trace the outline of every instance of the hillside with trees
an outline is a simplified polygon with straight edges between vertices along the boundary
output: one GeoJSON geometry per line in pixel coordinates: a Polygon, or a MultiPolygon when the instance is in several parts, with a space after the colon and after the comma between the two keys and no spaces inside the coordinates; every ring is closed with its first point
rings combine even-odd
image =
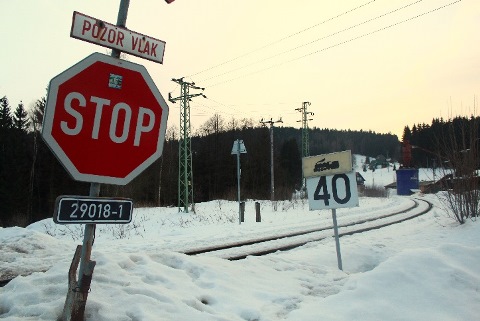
{"type": "Polygon", "coordinates": [[[477,138],[480,137],[480,117],[456,117],[452,119],[446,120],[442,118],[434,118],[430,124],[420,123],[422,124],[414,124],[411,128],[405,125],[402,137],[402,141],[408,141],[412,146],[412,167],[431,167],[435,166],[440,167],[449,166],[447,160],[438,158],[445,158],[445,149],[455,149],[459,153],[466,151],[471,148],[471,143],[475,143],[477,147],[479,142],[477,138]]]}
{"type": "MultiPolygon", "coordinates": [[[[1,226],[24,225],[53,215],[55,199],[60,195],[89,195],[89,183],[73,181],[40,137],[46,99],[42,98],[35,102],[33,110],[28,114],[22,102],[15,108],[10,106],[7,96],[0,100],[0,222],[1,226]]],[[[218,199],[236,199],[237,182],[236,171],[236,158],[230,154],[234,140],[243,139],[248,153],[241,156],[242,178],[242,197],[252,199],[270,199],[270,136],[268,128],[251,119],[226,119],[215,113],[193,133],[192,141],[193,181],[195,203],[218,199]]],[[[177,206],[178,182],[178,154],[179,132],[177,127],[168,128],[162,157],[126,186],[102,185],[101,196],[133,198],[136,206],[177,206]]],[[[397,159],[399,151],[398,137],[391,134],[380,134],[370,131],[342,131],[331,129],[311,128],[310,133],[310,156],[350,149],[354,153],[375,157],[383,155],[397,159]]],[[[276,199],[289,199],[296,188],[301,188],[301,129],[288,127],[274,127],[274,151],[275,195],[276,199]]]]}

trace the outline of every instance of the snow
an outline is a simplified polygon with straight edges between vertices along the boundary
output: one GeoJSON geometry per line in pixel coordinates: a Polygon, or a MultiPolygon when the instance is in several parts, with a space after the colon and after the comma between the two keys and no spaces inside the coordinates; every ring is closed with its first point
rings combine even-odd
{"type": "MultiPolygon", "coordinates": [[[[392,194],[387,198],[360,198],[360,207],[337,210],[338,224],[409,208],[414,197],[428,200],[435,205],[432,211],[409,221],[364,233],[340,238],[343,271],[338,269],[334,239],[330,237],[292,250],[236,261],[230,261],[216,257],[215,253],[193,256],[182,254],[185,250],[300,230],[331,225],[331,211],[308,211],[308,201],[277,202],[275,211],[270,201],[261,201],[262,222],[255,222],[254,199],[246,203],[246,222],[238,225],[238,203],[219,200],[196,205],[197,213],[178,213],[177,208],[135,208],[133,222],[128,225],[98,225],[92,255],[96,264],[86,309],[86,320],[251,320],[420,320],[424,321],[453,320],[477,320],[480,313],[480,224],[472,220],[460,226],[444,208],[436,195],[416,195],[408,197],[392,194]]],[[[57,320],[62,311],[67,291],[67,273],[77,244],[81,244],[83,225],[55,225],[50,218],[25,227],[0,228],[0,279],[17,276],[0,290],[0,320],[57,320]]],[[[374,172],[361,172],[369,184],[375,174],[375,185],[383,186],[393,181],[393,169],[378,169],[374,172]]],[[[428,171],[421,170],[420,177],[429,175],[428,171]]]]}

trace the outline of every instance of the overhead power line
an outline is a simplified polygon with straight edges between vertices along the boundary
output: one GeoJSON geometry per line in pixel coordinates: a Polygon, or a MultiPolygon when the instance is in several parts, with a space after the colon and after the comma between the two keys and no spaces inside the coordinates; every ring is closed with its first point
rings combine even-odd
{"type": "Polygon", "coordinates": [[[373,18],[368,19],[362,22],[341,30],[302,44],[295,47],[273,55],[239,67],[230,70],[210,77],[202,79],[201,81],[207,81],[242,69],[265,62],[266,61],[296,50],[326,39],[356,28],[379,19],[407,8],[418,3],[422,2],[424,0],[418,0],[411,3],[377,16],[373,18]]]}
{"type": "Polygon", "coordinates": [[[275,112],[279,113],[295,115],[297,113],[293,112],[288,112],[292,109],[289,107],[281,108],[279,109],[278,105],[290,105],[298,102],[278,102],[271,104],[242,103],[241,105],[227,104],[218,101],[209,97],[206,99],[219,106],[211,106],[196,102],[194,106],[198,106],[212,110],[217,113],[221,115],[228,115],[233,117],[237,116],[241,118],[245,118],[245,113],[254,114],[259,114],[265,112],[265,108],[261,107],[266,105],[270,106],[275,107],[275,112]],[[254,109],[249,109],[245,106],[254,106],[254,109]],[[222,108],[227,109],[227,111],[220,109],[222,108]]]}
{"type": "Polygon", "coordinates": [[[210,67],[188,76],[189,77],[195,76],[205,72],[216,68],[237,60],[244,57],[249,55],[281,42],[285,40],[298,35],[309,30],[336,19],[355,11],[376,1],[377,0],[372,0],[361,5],[346,11],[342,13],[311,26],[291,34],[258,48],[226,61],[210,67]]]}
{"type": "Polygon", "coordinates": [[[447,4],[409,18],[389,25],[375,30],[370,32],[365,33],[359,36],[355,37],[349,39],[318,50],[312,52],[277,64],[252,72],[210,85],[207,87],[213,87],[242,78],[249,76],[268,70],[302,59],[328,50],[366,37],[402,24],[419,18],[424,16],[435,12],[453,5],[462,1],[463,0],[457,0],[447,4]]]}

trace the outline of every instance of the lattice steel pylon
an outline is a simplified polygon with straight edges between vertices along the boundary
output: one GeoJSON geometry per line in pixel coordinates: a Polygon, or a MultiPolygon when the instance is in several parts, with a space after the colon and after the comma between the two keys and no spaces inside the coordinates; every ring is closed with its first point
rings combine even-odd
{"type": "Polygon", "coordinates": [[[171,97],[171,93],[169,93],[169,101],[175,103],[178,99],[180,102],[180,117],[179,158],[178,194],[178,207],[179,211],[189,212],[189,206],[191,205],[194,212],[193,175],[191,142],[190,102],[192,97],[201,96],[206,97],[203,93],[189,94],[190,88],[204,90],[204,88],[197,87],[194,82],[186,82],[183,77],[179,79],[171,79],[181,86],[181,96],[174,98],[171,97]]]}
{"type": "MultiPolygon", "coordinates": [[[[310,112],[307,111],[307,106],[309,106],[312,104],[309,102],[303,102],[301,108],[294,109],[302,113],[302,119],[296,122],[302,122],[302,158],[310,156],[309,147],[309,132],[308,121],[314,119],[309,118],[308,119],[309,115],[314,115],[314,113],[310,112]]],[[[303,172],[302,175],[302,183],[304,188],[306,186],[305,182],[305,178],[303,176],[303,172]]]]}

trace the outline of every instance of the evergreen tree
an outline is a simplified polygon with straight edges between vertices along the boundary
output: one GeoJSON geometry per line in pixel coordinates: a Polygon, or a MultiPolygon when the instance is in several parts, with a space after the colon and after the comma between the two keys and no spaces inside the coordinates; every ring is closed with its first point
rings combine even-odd
{"type": "Polygon", "coordinates": [[[4,97],[0,98],[0,128],[9,128],[12,126],[13,120],[10,111],[9,101],[5,95],[4,97]]]}
{"type": "Polygon", "coordinates": [[[28,193],[31,179],[30,174],[32,163],[32,139],[28,133],[28,129],[30,122],[26,111],[22,102],[20,102],[15,110],[13,114],[13,127],[14,135],[11,136],[9,141],[12,151],[10,155],[12,158],[9,168],[9,176],[12,181],[10,189],[11,198],[16,205],[15,210],[12,214],[12,224],[19,225],[29,224],[31,220],[31,212],[30,210],[31,198],[28,193]]]}
{"type": "Polygon", "coordinates": [[[28,114],[26,111],[22,102],[20,102],[16,109],[15,109],[13,117],[13,127],[24,132],[26,132],[27,131],[30,124],[30,120],[28,118],[28,114]]]}
{"type": "Polygon", "coordinates": [[[9,134],[11,129],[13,125],[13,119],[10,110],[9,102],[6,96],[0,98],[0,150],[2,153],[2,155],[5,155],[5,146],[8,141],[9,134]]]}
{"type": "Polygon", "coordinates": [[[409,126],[405,126],[404,129],[402,137],[402,141],[404,142],[407,141],[411,141],[411,138],[412,134],[410,129],[409,126]]]}
{"type": "Polygon", "coordinates": [[[302,163],[300,151],[297,142],[295,138],[291,138],[283,143],[280,151],[280,165],[284,173],[283,178],[283,182],[278,183],[283,183],[284,187],[293,191],[294,188],[299,189],[301,185],[302,171],[301,163],[302,163]]]}
{"type": "Polygon", "coordinates": [[[10,165],[13,161],[11,155],[11,145],[9,142],[10,137],[13,136],[11,132],[13,121],[10,111],[9,101],[5,95],[4,97],[0,98],[0,225],[4,225],[9,219],[14,206],[10,197],[10,177],[8,176],[10,165]]]}

